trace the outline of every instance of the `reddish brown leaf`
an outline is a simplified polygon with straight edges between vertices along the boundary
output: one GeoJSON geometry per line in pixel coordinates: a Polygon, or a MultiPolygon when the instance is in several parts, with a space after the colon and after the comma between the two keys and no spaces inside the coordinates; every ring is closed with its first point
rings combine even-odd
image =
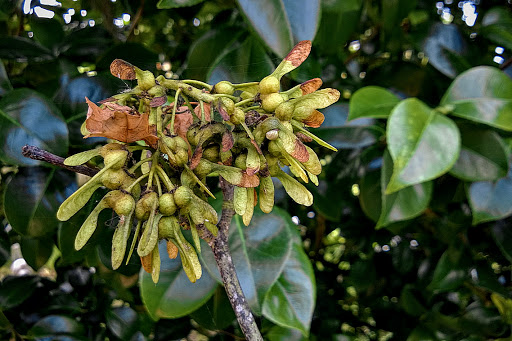
{"type": "Polygon", "coordinates": [[[258,153],[258,154],[262,155],[262,152],[259,146],[256,142],[255,140],[251,139],[251,141],[250,139],[251,143],[256,149],[258,153]]]}
{"type": "Polygon", "coordinates": [[[303,142],[311,142],[314,140],[311,137],[304,134],[300,132],[297,132],[296,135],[302,143],[303,142]]]}
{"type": "Polygon", "coordinates": [[[190,160],[190,169],[195,169],[199,163],[202,157],[203,151],[202,146],[200,145],[198,145],[195,150],[190,160]]]}
{"type": "Polygon", "coordinates": [[[224,152],[225,152],[229,150],[233,147],[234,143],[234,139],[232,134],[231,131],[227,130],[226,130],[222,136],[222,140],[221,145],[222,143],[222,147],[221,151],[224,152]]]}
{"type": "Polygon", "coordinates": [[[156,107],[164,105],[167,101],[167,96],[162,96],[158,97],[154,97],[150,102],[150,107],[156,107]]]}
{"type": "Polygon", "coordinates": [[[121,59],[116,59],[111,63],[110,67],[110,71],[113,76],[124,80],[132,80],[136,79],[135,68],[133,65],[121,59]]]}
{"type": "Polygon", "coordinates": [[[243,171],[242,174],[242,178],[239,184],[236,185],[240,187],[250,188],[257,187],[259,184],[259,178],[256,174],[250,175],[245,172],[247,171],[243,171]]]}
{"type": "Polygon", "coordinates": [[[105,108],[101,108],[86,98],[87,103],[89,107],[86,122],[86,127],[90,134],[84,137],[101,136],[117,140],[117,141],[129,143],[141,140],[156,148],[158,139],[156,135],[156,131],[155,126],[150,126],[148,120],[150,115],[146,114],[140,114],[129,107],[119,105],[113,102],[105,103],[105,108]]]}
{"type": "Polygon", "coordinates": [[[303,95],[309,94],[314,92],[319,89],[322,85],[322,80],[319,78],[316,78],[309,80],[301,84],[300,87],[301,90],[303,95]]]}
{"type": "Polygon", "coordinates": [[[179,249],[178,248],[172,241],[167,241],[167,252],[169,256],[170,259],[174,259],[177,257],[179,249]]]}
{"type": "Polygon", "coordinates": [[[307,162],[309,159],[309,154],[306,148],[302,142],[298,139],[296,139],[295,142],[295,147],[293,151],[290,155],[300,162],[307,162]]]}
{"type": "Polygon", "coordinates": [[[311,41],[307,40],[303,40],[305,41],[300,41],[289,53],[285,58],[285,60],[289,61],[295,67],[296,67],[303,63],[304,61],[308,56],[311,50],[311,41]]]}
{"type": "MultiPolygon", "coordinates": [[[[211,105],[208,103],[203,103],[203,106],[205,114],[205,120],[208,122],[212,121],[211,120],[211,105]]],[[[194,108],[194,112],[197,117],[197,118],[202,119],[201,114],[201,109],[200,104],[196,104],[198,105],[194,108]]]]}
{"type": "Polygon", "coordinates": [[[227,121],[231,118],[230,117],[228,113],[224,108],[222,105],[222,101],[218,101],[217,106],[217,110],[223,119],[223,120],[227,121]]]}
{"type": "Polygon", "coordinates": [[[193,116],[186,106],[183,106],[178,108],[178,112],[180,112],[178,115],[177,113],[175,117],[174,128],[174,133],[188,141],[187,136],[187,132],[189,128],[193,123],[193,116]]]}

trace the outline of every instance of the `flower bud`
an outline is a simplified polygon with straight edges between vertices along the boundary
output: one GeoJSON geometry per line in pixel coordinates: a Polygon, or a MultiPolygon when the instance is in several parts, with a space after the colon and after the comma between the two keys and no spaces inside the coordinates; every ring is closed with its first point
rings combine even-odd
{"type": "Polygon", "coordinates": [[[263,97],[261,104],[262,108],[267,112],[274,112],[278,106],[284,102],[284,98],[278,93],[272,93],[263,97]]]}
{"type": "Polygon", "coordinates": [[[275,93],[279,92],[280,88],[280,83],[279,79],[273,76],[268,76],[264,78],[259,82],[259,92],[262,94],[268,94],[275,93]]]}
{"type": "Polygon", "coordinates": [[[284,121],[288,121],[292,118],[295,105],[290,101],[285,101],[287,102],[283,102],[280,104],[278,106],[275,110],[275,115],[279,120],[284,121]]]}
{"type": "Polygon", "coordinates": [[[166,216],[173,215],[176,211],[177,207],[174,201],[174,197],[172,194],[168,193],[163,193],[159,198],[159,210],[162,215],[166,216]]]}
{"type": "Polygon", "coordinates": [[[191,189],[185,186],[179,186],[174,193],[174,200],[177,206],[181,208],[183,208],[189,206],[191,202],[194,195],[191,189]]]}
{"type": "Polygon", "coordinates": [[[142,90],[145,91],[149,90],[156,85],[155,80],[154,74],[152,72],[148,71],[144,71],[137,68],[135,70],[138,83],[138,87],[142,90]]]}
{"type": "Polygon", "coordinates": [[[214,85],[213,89],[213,93],[222,94],[233,95],[233,94],[235,90],[233,84],[227,81],[221,81],[214,85]]]}
{"type": "Polygon", "coordinates": [[[147,220],[150,214],[152,207],[156,204],[158,200],[158,196],[156,192],[151,191],[146,193],[143,197],[138,200],[135,207],[135,214],[137,219],[140,220],[147,220]]]}
{"type": "Polygon", "coordinates": [[[236,125],[241,124],[245,122],[245,114],[243,110],[237,107],[234,110],[233,114],[230,117],[230,122],[236,125]]]}
{"type": "Polygon", "coordinates": [[[120,188],[127,179],[129,177],[126,173],[124,169],[107,169],[103,175],[101,179],[102,179],[102,184],[109,189],[114,190],[120,188]]]}
{"type": "Polygon", "coordinates": [[[126,216],[130,214],[133,210],[135,206],[135,201],[131,194],[121,192],[124,195],[119,196],[119,197],[115,202],[113,208],[116,213],[120,216],[126,216]]]}
{"type": "Polygon", "coordinates": [[[208,147],[203,151],[203,158],[204,158],[209,161],[215,163],[219,161],[220,160],[219,153],[220,149],[219,145],[212,145],[208,147]]]}

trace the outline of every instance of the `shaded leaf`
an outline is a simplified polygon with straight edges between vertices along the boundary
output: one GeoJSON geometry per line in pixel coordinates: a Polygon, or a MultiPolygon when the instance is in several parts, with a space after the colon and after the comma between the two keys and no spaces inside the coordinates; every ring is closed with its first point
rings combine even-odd
{"type": "Polygon", "coordinates": [[[461,150],[460,155],[450,172],[453,175],[463,180],[470,181],[491,181],[506,176],[508,169],[507,155],[502,138],[496,133],[490,130],[479,129],[473,126],[467,125],[459,125],[461,136],[461,150]]]}
{"type": "Polygon", "coordinates": [[[142,269],[140,273],[140,287],[142,299],[147,309],[149,314],[153,319],[166,318],[175,318],[188,315],[206,303],[214,292],[218,282],[211,278],[208,272],[204,271],[201,278],[192,284],[189,280],[182,267],[180,256],[172,260],[168,258],[166,248],[166,243],[159,243],[159,249],[161,256],[161,267],[159,281],[155,284],[150,275],[142,269]]]}
{"type": "MultiPolygon", "coordinates": [[[[411,219],[421,214],[427,208],[432,196],[432,182],[425,182],[404,188],[396,192],[389,194],[382,190],[382,210],[376,228],[381,228],[395,222],[411,219]]],[[[385,152],[383,160],[383,165],[381,171],[381,189],[384,189],[392,176],[393,164],[388,152],[385,152]]]]}
{"type": "Polygon", "coordinates": [[[7,59],[12,59],[21,62],[34,61],[39,62],[52,59],[54,58],[51,51],[45,47],[42,46],[29,38],[5,36],[0,39],[0,58],[7,59]]]}
{"type": "Polygon", "coordinates": [[[54,244],[51,238],[33,238],[25,237],[21,239],[20,245],[23,257],[26,261],[28,265],[37,271],[47,262],[51,255],[53,250],[54,244]]]}
{"type": "Polygon", "coordinates": [[[73,177],[67,172],[37,167],[31,167],[29,168],[22,168],[11,180],[7,185],[4,200],[4,207],[6,216],[9,222],[15,231],[22,235],[30,237],[38,237],[52,233],[57,228],[59,223],[56,217],[56,213],[62,201],[76,190],[76,185],[73,177]]]}
{"type": "Polygon", "coordinates": [[[497,245],[506,259],[512,262],[512,230],[508,224],[504,220],[495,224],[492,228],[492,236],[497,245]]]}
{"type": "Polygon", "coordinates": [[[124,307],[113,308],[107,311],[105,315],[106,319],[106,323],[109,330],[117,337],[122,340],[128,340],[138,331],[139,327],[139,322],[137,312],[131,308],[126,306],[122,306],[124,307]]]}
{"type": "Polygon", "coordinates": [[[461,264],[461,260],[462,256],[455,251],[449,249],[443,253],[443,254],[439,260],[434,271],[433,278],[428,288],[436,293],[445,292],[458,288],[467,278],[467,268],[461,264]]]}
{"type": "Polygon", "coordinates": [[[227,328],[232,322],[236,320],[236,317],[224,289],[219,286],[215,292],[215,293],[205,305],[190,314],[191,318],[202,326],[210,330],[221,330],[227,328]]]}
{"type": "Polygon", "coordinates": [[[393,174],[386,189],[386,193],[392,193],[402,188],[427,181],[435,178],[446,172],[452,167],[459,155],[460,149],[460,138],[458,129],[454,122],[448,118],[437,113],[422,102],[414,98],[410,98],[399,103],[393,110],[388,122],[387,130],[388,148],[394,163],[393,174]]]}
{"type": "Polygon", "coordinates": [[[512,131],[512,80],[504,73],[498,69],[487,66],[479,66],[466,71],[454,80],[446,92],[441,101],[441,105],[448,105],[453,106],[453,110],[451,114],[473,121],[508,131],[512,131]]]}
{"type": "Polygon", "coordinates": [[[67,127],[59,111],[53,103],[40,94],[35,91],[27,89],[17,89],[10,92],[0,100],[0,160],[8,164],[27,165],[31,166],[40,164],[41,162],[26,158],[21,155],[21,148],[27,144],[36,146],[58,155],[66,155],[68,146],[68,132],[67,127]]]}
{"type": "Polygon", "coordinates": [[[183,7],[188,7],[193,6],[200,3],[204,1],[205,0],[160,0],[157,4],[157,8],[162,9],[176,8],[183,7]]]}
{"type": "Polygon", "coordinates": [[[3,279],[0,283],[0,306],[2,310],[6,310],[19,305],[31,296],[35,290],[39,282],[38,278],[33,276],[13,277],[10,276],[3,279]]]}
{"type": "MultiPolygon", "coordinates": [[[[286,261],[291,251],[291,242],[289,229],[293,227],[288,214],[276,207],[270,214],[264,214],[256,207],[250,226],[244,227],[241,217],[235,216],[230,228],[229,246],[242,289],[251,308],[255,314],[260,315],[265,296],[282,272],[286,261]]],[[[201,253],[208,271],[217,281],[221,280],[213,254],[206,246],[201,253]]]]}
{"type": "Polygon", "coordinates": [[[58,315],[49,315],[38,321],[29,331],[29,336],[36,338],[60,339],[66,336],[68,340],[86,340],[84,326],[71,317],[58,315]]]}
{"type": "Polygon", "coordinates": [[[512,17],[510,13],[507,9],[497,6],[487,11],[482,19],[482,26],[480,30],[480,34],[490,40],[508,49],[512,49],[512,36],[511,32],[512,26],[512,17]]]}

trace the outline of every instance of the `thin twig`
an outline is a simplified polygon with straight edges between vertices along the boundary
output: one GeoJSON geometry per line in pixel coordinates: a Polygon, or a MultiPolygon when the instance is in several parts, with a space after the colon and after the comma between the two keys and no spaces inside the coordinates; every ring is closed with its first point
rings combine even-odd
{"type": "Polygon", "coordinates": [[[22,149],[22,155],[25,157],[41,161],[67,169],[74,172],[90,176],[94,176],[99,170],[86,166],[82,165],[78,166],[68,166],[63,163],[65,159],[61,157],[44,150],[38,147],[29,145],[25,145],[22,149]]]}
{"type": "Polygon", "coordinates": [[[218,224],[219,231],[217,237],[210,243],[226,292],[243,333],[248,341],[259,340],[263,340],[253,315],[242,291],[228,246],[228,241],[229,229],[233,215],[235,213],[233,204],[234,192],[234,187],[222,178],[220,178],[220,183],[223,194],[223,202],[221,219],[218,224]]]}

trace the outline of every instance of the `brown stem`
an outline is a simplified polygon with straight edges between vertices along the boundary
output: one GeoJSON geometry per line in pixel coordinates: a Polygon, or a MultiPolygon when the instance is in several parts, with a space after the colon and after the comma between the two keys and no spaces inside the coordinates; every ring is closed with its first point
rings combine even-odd
{"type": "Polygon", "coordinates": [[[256,340],[263,340],[240,285],[228,246],[228,241],[229,229],[234,212],[235,214],[233,203],[234,191],[234,187],[222,178],[220,178],[220,182],[223,195],[223,202],[221,219],[218,224],[218,235],[210,243],[226,292],[236,316],[239,324],[247,340],[251,341],[256,340]]]}
{"type": "Polygon", "coordinates": [[[86,166],[68,166],[64,164],[64,158],[61,157],[46,151],[38,147],[29,145],[25,145],[22,149],[22,156],[36,160],[43,161],[72,171],[78,173],[90,176],[94,176],[99,170],[86,166]]]}

